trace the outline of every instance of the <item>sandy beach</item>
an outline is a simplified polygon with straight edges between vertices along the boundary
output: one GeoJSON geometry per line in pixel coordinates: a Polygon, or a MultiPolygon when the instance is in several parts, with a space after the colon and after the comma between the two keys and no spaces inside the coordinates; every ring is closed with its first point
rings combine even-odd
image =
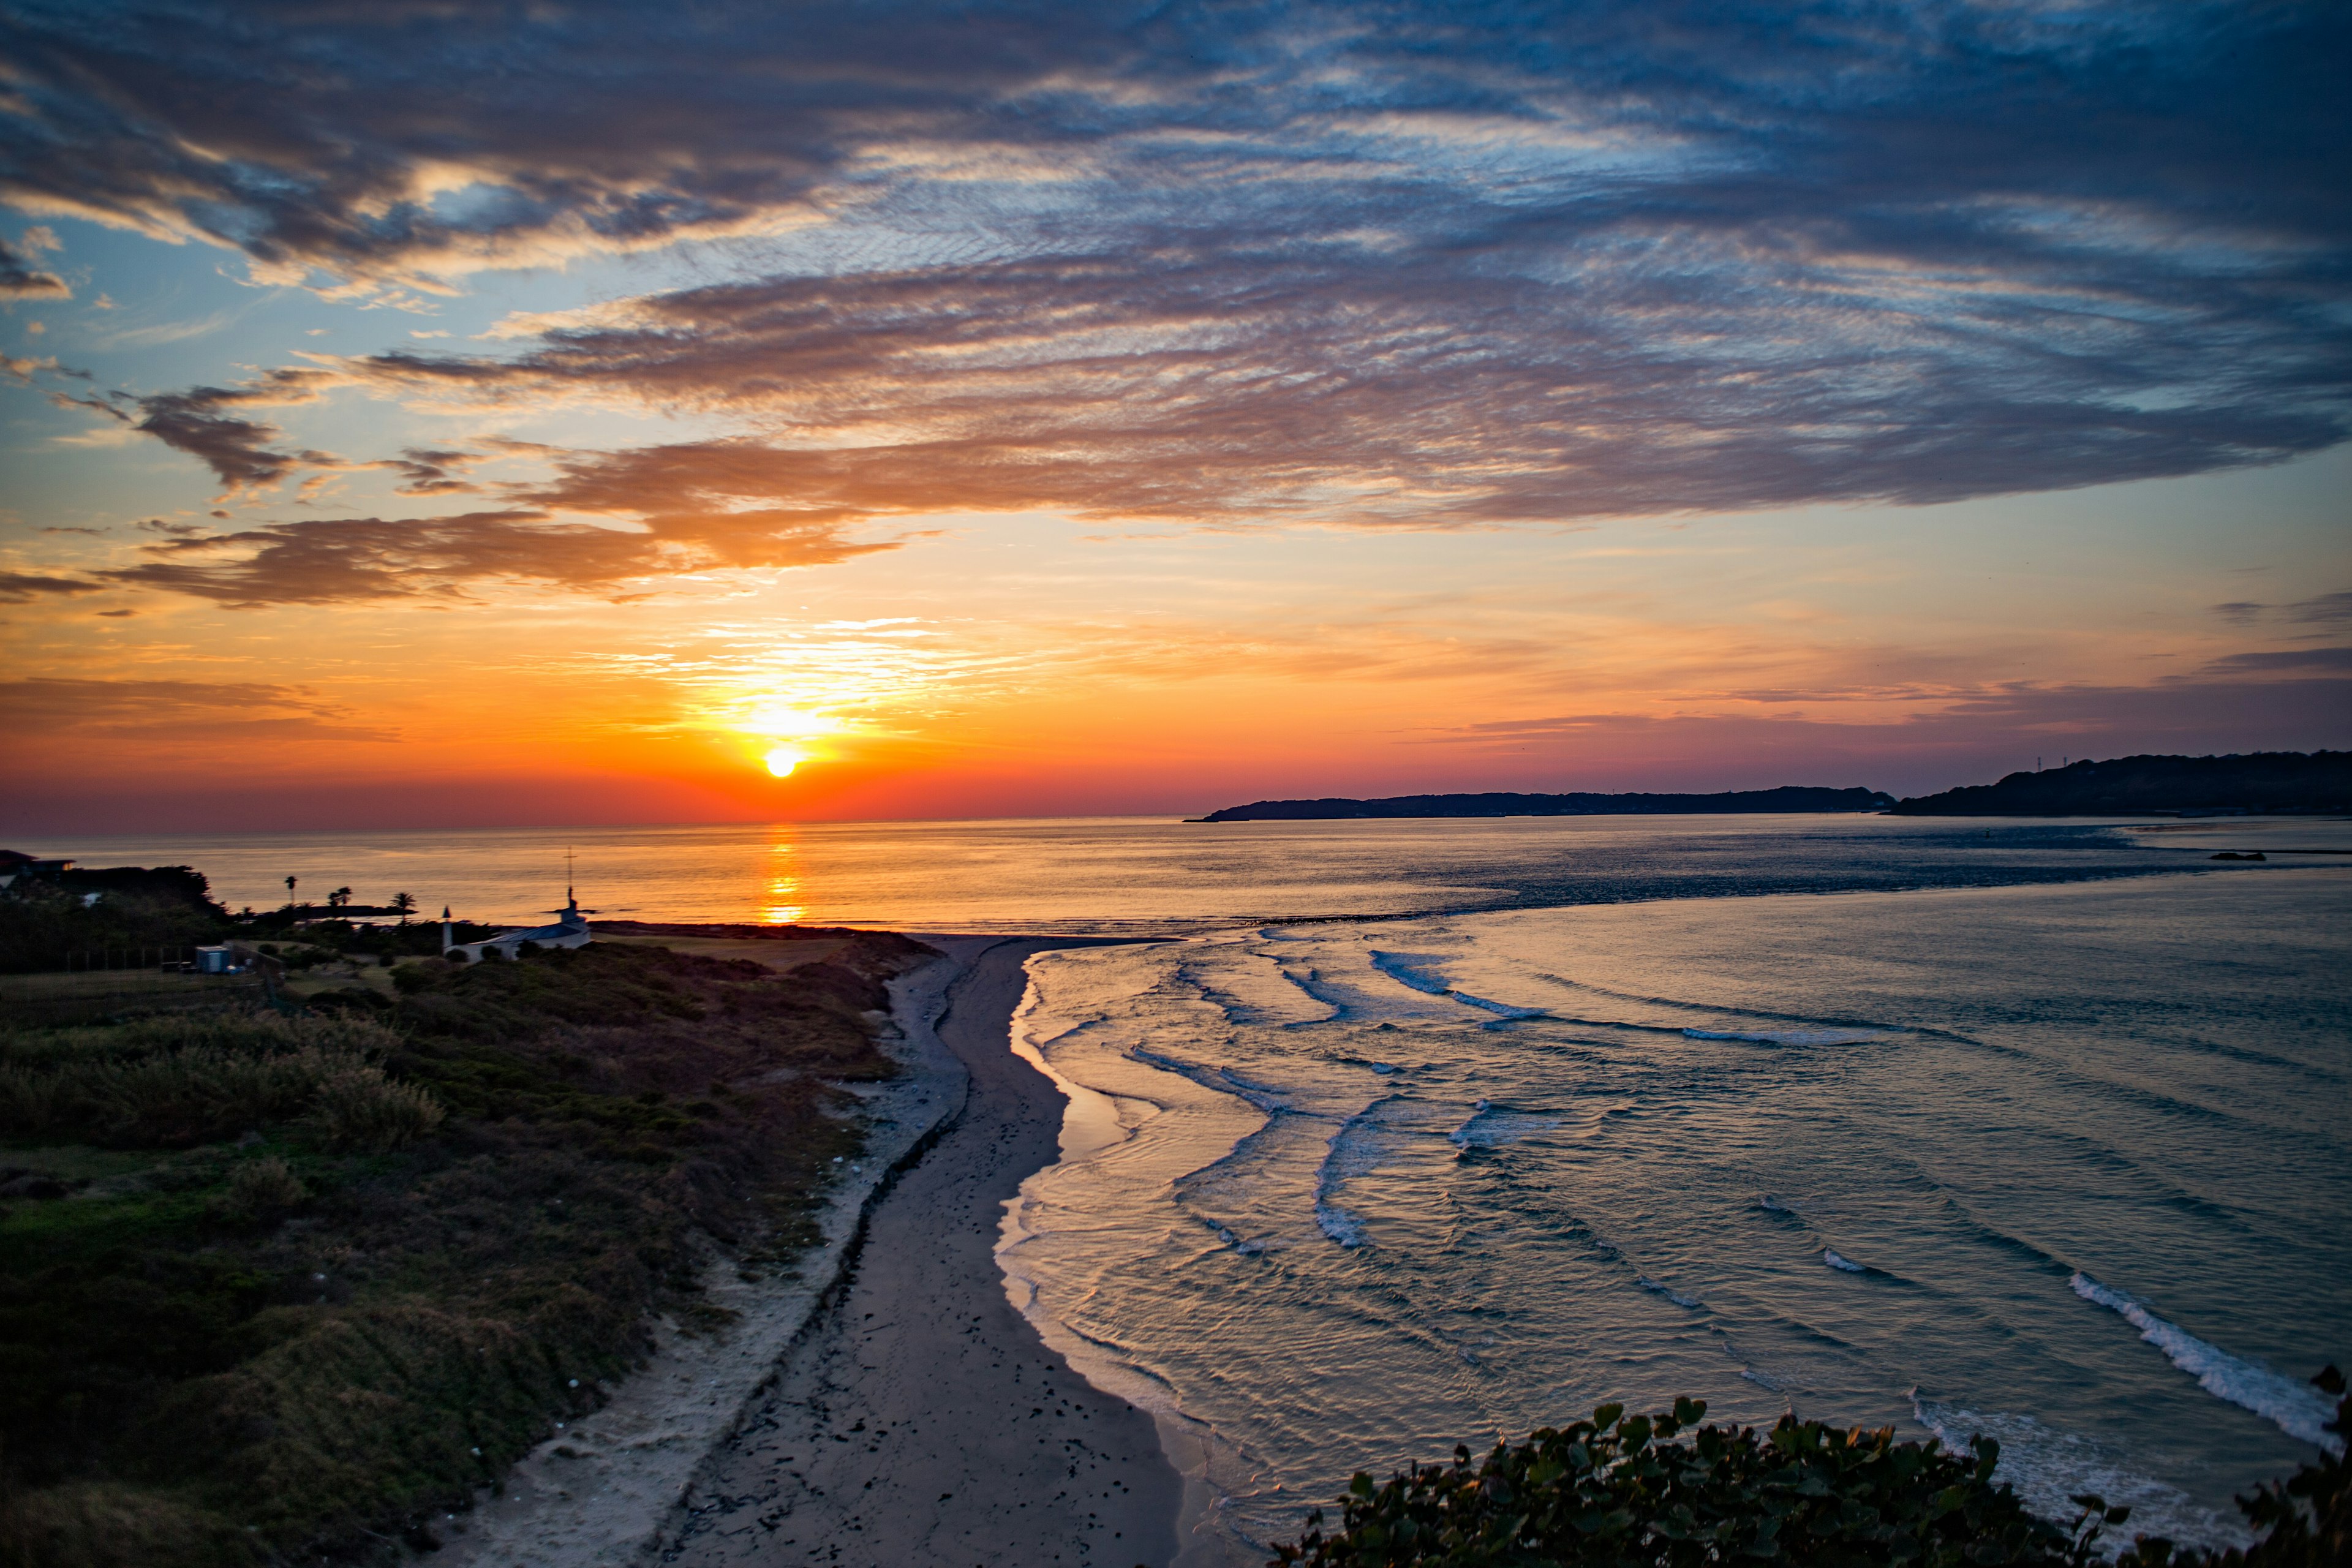
{"type": "Polygon", "coordinates": [[[1146,1415],[1077,1377],[1010,1305],[993,1255],[1004,1201],[1056,1153],[1063,1096],[1007,1045],[1029,954],[1068,941],[930,938],[948,955],[891,985],[899,1082],[862,1091],[871,1131],[865,1158],[845,1174],[820,1222],[824,1238],[790,1281],[745,1280],[728,1258],[714,1256],[704,1278],[709,1300],[739,1315],[717,1335],[657,1323],[655,1355],[595,1413],[542,1444],[467,1513],[445,1520],[437,1562],[495,1568],[614,1568],[649,1562],[871,1563],[876,1568],[1030,1563],[1164,1564],[1173,1556],[1180,1486],[1146,1415]]]}
{"type": "Polygon", "coordinates": [[[1008,1300],[993,1256],[1003,1205],[1027,1175],[1055,1157],[1063,1100],[1049,1079],[1007,1049],[1009,1020],[1024,992],[1024,960],[1055,941],[982,942],[953,987],[937,1036],[969,1072],[969,1095],[940,1136],[874,1207],[849,1277],[793,1347],[774,1384],[752,1403],[740,1429],[709,1457],[663,1546],[664,1559],[690,1564],[818,1563],[889,1568],[977,1564],[1165,1564],[1175,1553],[1180,1484],[1145,1414],[1093,1388],[1048,1349],[1008,1300]]]}

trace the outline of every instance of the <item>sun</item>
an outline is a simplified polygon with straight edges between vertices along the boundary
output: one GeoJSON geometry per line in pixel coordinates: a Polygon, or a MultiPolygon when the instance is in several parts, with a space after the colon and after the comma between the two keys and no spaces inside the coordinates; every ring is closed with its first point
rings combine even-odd
{"type": "Polygon", "coordinates": [[[765,753],[764,762],[771,773],[779,778],[789,776],[804,758],[804,753],[788,747],[778,747],[765,753]]]}

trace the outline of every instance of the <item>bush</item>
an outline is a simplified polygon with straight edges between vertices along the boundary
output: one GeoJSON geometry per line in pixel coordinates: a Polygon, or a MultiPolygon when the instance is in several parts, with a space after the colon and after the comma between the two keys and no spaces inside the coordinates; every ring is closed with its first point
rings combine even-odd
{"type": "MultiPolygon", "coordinates": [[[[1475,1464],[1467,1447],[1457,1447],[1453,1466],[1415,1467],[1379,1487],[1364,1473],[1353,1478],[1339,1530],[1327,1535],[1319,1510],[1298,1544],[1278,1547],[1276,1563],[1354,1568],[1517,1568],[1548,1563],[1599,1568],[1696,1568],[1709,1564],[1783,1563],[1828,1568],[1896,1563],[1938,1568],[1996,1563],[2080,1567],[2102,1560],[2102,1533],[2129,1516],[2089,1494],[2073,1500],[2083,1510],[2067,1529],[2030,1515],[2010,1487],[1992,1482],[2000,1445],[1979,1436],[1968,1456],[1894,1439],[1893,1429],[1841,1431],[1786,1415],[1766,1435],[1751,1428],[1699,1427],[1687,1444],[1670,1441],[1704,1415],[1704,1402],[1678,1398],[1672,1412],[1641,1417],[1611,1404],[1562,1430],[1545,1429],[1475,1464]]],[[[2168,1542],[2147,1537],[2117,1557],[2117,1568],[2313,1568],[2348,1562],[2347,1463],[2339,1457],[2240,1503],[2266,1538],[2246,1552],[2176,1552],[2168,1542]]],[[[2317,1381],[2340,1397],[2345,1385],[2332,1366],[2317,1381]]],[[[2352,1426],[2352,1400],[2345,1401],[2332,1430],[2352,1426]]]]}
{"type": "Polygon", "coordinates": [[[309,1198],[309,1190],[284,1160],[272,1156],[238,1164],[232,1172],[215,1206],[228,1218],[246,1222],[269,1220],[298,1207],[309,1198]]]}
{"type": "Polygon", "coordinates": [[[320,1079],[301,1126],[331,1152],[385,1153],[429,1134],[441,1124],[446,1112],[428,1092],[415,1085],[392,1082],[376,1067],[353,1064],[320,1079]]]}
{"type": "Polygon", "coordinates": [[[298,1119],[328,1148],[383,1152],[430,1131],[440,1121],[440,1109],[424,1090],[390,1082],[373,1059],[399,1047],[400,1039],[386,1029],[355,1021],[263,1016],[163,1017],[112,1028],[12,1037],[0,1043],[0,1133],[68,1133],[115,1146],[175,1146],[207,1142],[298,1119]]]}

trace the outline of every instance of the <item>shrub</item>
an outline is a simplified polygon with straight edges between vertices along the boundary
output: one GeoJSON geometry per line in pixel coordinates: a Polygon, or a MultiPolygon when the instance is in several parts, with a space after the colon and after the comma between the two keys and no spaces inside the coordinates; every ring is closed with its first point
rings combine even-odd
{"type": "Polygon", "coordinates": [[[191,1568],[241,1568],[260,1563],[262,1552],[240,1530],[218,1515],[148,1489],[102,1482],[57,1487],[0,1499],[0,1564],[7,1568],[144,1568],[163,1562],[191,1568]]]}
{"type": "Polygon", "coordinates": [[[377,1026],[339,1019],[289,1018],[264,1016],[154,1018],[112,1028],[12,1037],[0,1043],[0,1133],[68,1132],[115,1146],[173,1146],[225,1138],[268,1124],[302,1120],[330,1148],[390,1149],[438,1125],[439,1109],[424,1091],[390,1083],[372,1059],[400,1047],[398,1037],[377,1026]]]}
{"type": "Polygon", "coordinates": [[[268,1220],[299,1207],[310,1195],[307,1188],[283,1159],[272,1156],[240,1163],[231,1173],[216,1208],[229,1218],[245,1221],[268,1220]]]}
{"type": "Polygon", "coordinates": [[[383,1154],[433,1132],[444,1121],[444,1110],[422,1087],[389,1081],[379,1068],[353,1064],[320,1079],[301,1125],[328,1151],[383,1154]]]}
{"type": "MultiPolygon", "coordinates": [[[[1704,1402],[1678,1398],[1673,1411],[1643,1417],[1604,1404],[1590,1421],[1538,1432],[1518,1447],[1498,1445],[1482,1462],[1460,1447],[1451,1466],[1414,1467],[1381,1487],[1361,1472],[1353,1478],[1338,1530],[1327,1535],[1318,1510],[1298,1544],[1278,1547],[1276,1563],[1328,1568],[1502,1568],[1550,1563],[1602,1568],[1696,1568],[1706,1564],[1786,1563],[1830,1568],[1891,1563],[1945,1568],[1966,1564],[2085,1565],[2102,1559],[2101,1534],[2129,1516],[2089,1494],[2074,1500],[2082,1511],[2067,1530],[2028,1514],[2011,1487],[1992,1482],[2000,1445],[1979,1436],[1967,1456],[1894,1439],[1893,1429],[1841,1431],[1786,1415],[1767,1434],[1751,1428],[1698,1427],[1687,1444],[1671,1441],[1704,1415],[1704,1402]]],[[[2246,1552],[2176,1552],[2169,1542],[2147,1537],[2117,1557],[2117,1568],[2312,1568],[2348,1562],[2347,1463],[2340,1457],[2240,1504],[2267,1537],[2246,1552]]],[[[2318,1381],[2341,1396],[2345,1384],[2331,1366],[2318,1381]]],[[[2352,1425],[2352,1401],[2344,1402],[2333,1430],[2352,1425]]]]}

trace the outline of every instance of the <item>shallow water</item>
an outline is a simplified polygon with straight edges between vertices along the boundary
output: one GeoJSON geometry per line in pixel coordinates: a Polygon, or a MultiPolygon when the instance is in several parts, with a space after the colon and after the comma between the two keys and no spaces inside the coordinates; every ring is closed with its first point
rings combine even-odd
{"type": "Polygon", "coordinates": [[[2310,1458],[2327,1407],[2301,1380],[2352,1348],[2352,1047],[2342,1007],[2352,881],[2321,869],[1997,889],[1661,901],[1280,927],[1040,955],[1020,1032],[1081,1094],[1064,1162],[1027,1184],[1002,1254],[1019,1300],[1099,1378],[1206,1432],[1218,1507],[1196,1560],[1244,1562],[1361,1468],[1376,1473],[1571,1418],[1607,1398],[1658,1407],[1686,1393],[1744,1422],[1781,1413],[2004,1443],[2004,1476],[2053,1515],[2085,1489],[2136,1508],[2131,1528],[2212,1542],[2237,1538],[2231,1493],[2310,1458]]]}

